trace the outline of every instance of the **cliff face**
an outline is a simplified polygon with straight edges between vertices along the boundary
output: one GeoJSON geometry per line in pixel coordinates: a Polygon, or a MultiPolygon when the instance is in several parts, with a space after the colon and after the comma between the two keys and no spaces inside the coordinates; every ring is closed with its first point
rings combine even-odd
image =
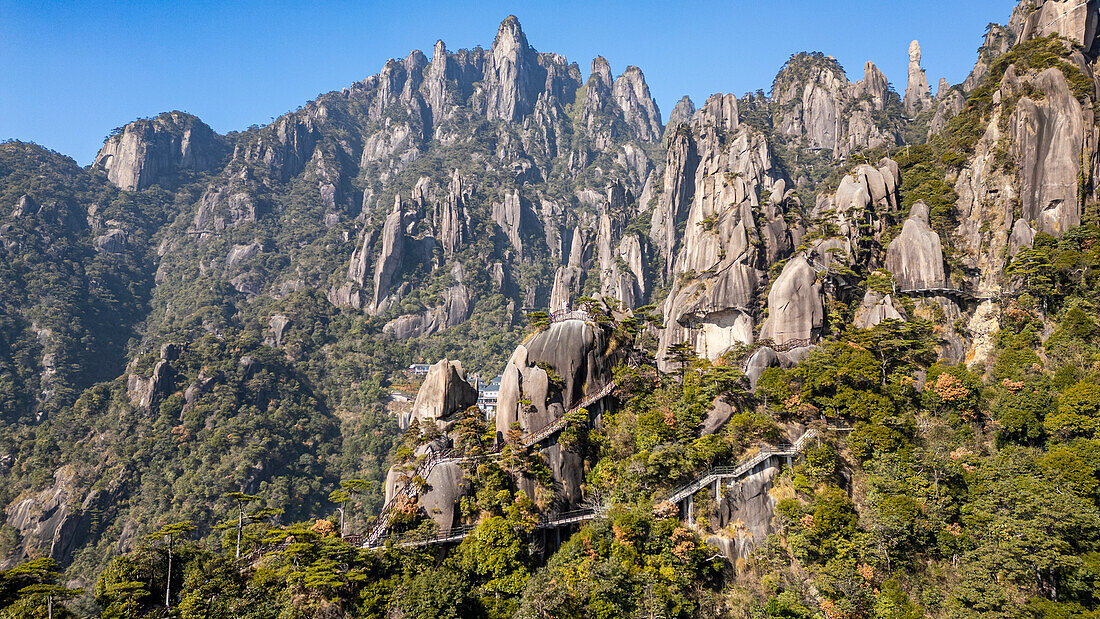
{"type": "MultiPolygon", "coordinates": [[[[745,364],[752,384],[767,367],[795,364],[802,348],[840,330],[923,316],[939,320],[948,360],[973,359],[977,340],[954,325],[990,322],[994,301],[976,311],[961,299],[906,298],[912,290],[953,289],[992,299],[1019,288],[1004,266],[1043,233],[1058,236],[1087,219],[1096,199],[1096,2],[1050,0],[1021,3],[1007,25],[990,27],[973,71],[964,84],[941,83],[934,100],[914,43],[903,97],[871,61],[854,83],[835,60],[822,54],[796,54],[777,74],[771,94],[715,94],[697,107],[687,96],[672,109],[666,126],[640,69],[627,65],[618,75],[602,56],[592,60],[587,75],[561,55],[536,51],[513,16],[502,22],[490,47],[451,51],[439,40],[429,56],[418,51],[387,61],[377,74],[312,101],[270,123],[225,138],[187,114],[175,112],[132,123],[107,140],[90,171],[16,144],[0,145],[5,164],[0,203],[0,258],[6,271],[2,310],[11,356],[0,355],[4,403],[28,420],[69,408],[91,384],[125,374],[106,394],[89,394],[97,419],[130,419],[152,435],[151,417],[162,416],[194,433],[208,428],[187,415],[205,398],[221,397],[217,375],[155,354],[177,335],[221,341],[240,330],[310,376],[323,403],[353,418],[378,400],[393,372],[414,360],[461,359],[472,372],[504,375],[496,427],[503,440],[514,423],[527,432],[552,422],[610,380],[608,333],[581,321],[558,322],[524,343],[526,311],[569,309],[593,297],[625,310],[655,304],[664,324],[650,328],[661,369],[673,369],[668,355],[681,342],[712,361],[768,340],[745,364]],[[44,175],[84,189],[66,194],[35,180],[44,175]],[[890,295],[870,290],[872,274],[894,286],[890,295]]],[[[8,511],[30,554],[55,543],[82,545],[69,513],[51,516],[89,496],[87,478],[62,476],[30,488],[8,511]]],[[[448,360],[432,376],[414,410],[418,421],[445,422],[476,398],[460,369],[448,360]]],[[[575,452],[553,443],[540,447],[569,502],[580,500],[584,469],[575,452]]],[[[432,474],[433,495],[423,504],[453,523],[462,472],[452,467],[432,474]]],[[[271,371],[235,360],[211,364],[255,384],[271,371]]],[[[294,443],[322,451],[336,440],[319,432],[294,443]]],[[[259,408],[263,392],[248,394],[261,417],[282,411],[259,408]]],[[[231,445],[227,453],[251,455],[246,445],[231,445]]],[[[361,458],[375,467],[385,454],[361,458]]],[[[140,527],[120,516],[119,529],[140,527]]]]}
{"type": "Polygon", "coordinates": [[[835,157],[843,157],[862,149],[896,144],[900,141],[901,121],[897,95],[890,89],[885,77],[872,62],[865,63],[863,80],[852,83],[835,59],[819,54],[802,54],[794,55],[775,78],[770,102],[772,121],[777,134],[797,147],[816,152],[829,152],[835,157]]]}
{"type": "Polygon", "coordinates": [[[224,163],[230,148],[229,142],[196,117],[180,112],[167,112],[152,119],[135,121],[123,127],[107,139],[94,160],[93,166],[105,170],[111,183],[124,190],[138,190],[168,181],[179,171],[211,172],[224,163]]]}
{"type": "Polygon", "coordinates": [[[651,233],[654,243],[666,253],[671,290],[663,305],[666,327],[661,336],[661,354],[674,344],[693,339],[698,354],[714,359],[736,342],[751,344],[758,288],[768,256],[780,259],[792,249],[801,229],[789,230],[785,216],[795,205],[793,193],[788,194],[783,176],[773,160],[766,140],[758,130],[740,123],[736,98],[716,94],[694,115],[690,128],[683,124],[668,144],[665,191],[653,215],[651,233]],[[768,192],[771,197],[762,204],[761,193],[768,192]],[[682,236],[674,233],[683,225],[682,236]]]}

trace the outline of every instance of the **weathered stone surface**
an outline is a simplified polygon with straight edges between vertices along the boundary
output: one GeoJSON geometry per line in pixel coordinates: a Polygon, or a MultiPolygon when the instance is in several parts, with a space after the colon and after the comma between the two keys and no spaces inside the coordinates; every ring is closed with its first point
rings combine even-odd
{"type": "Polygon", "coordinates": [[[720,528],[735,525],[735,538],[716,536],[708,538],[708,542],[721,549],[729,560],[747,559],[755,548],[763,544],[769,534],[774,533],[773,516],[776,500],[770,493],[775,478],[781,472],[777,466],[767,465],[736,483],[723,488],[718,507],[718,516],[713,524],[720,528]]]}
{"type": "Polygon", "coordinates": [[[910,117],[914,117],[926,109],[930,108],[933,101],[930,86],[926,75],[921,65],[921,49],[918,41],[913,40],[909,48],[909,59],[907,87],[903,103],[906,114],[910,117]]]}
{"type": "Polygon", "coordinates": [[[872,61],[866,61],[864,69],[864,79],[853,85],[853,98],[859,99],[865,96],[869,98],[873,109],[880,110],[885,109],[890,95],[890,86],[886,77],[878,67],[872,61]]]}
{"type": "Polygon", "coordinates": [[[1100,4],[1095,0],[1029,0],[1020,3],[1013,14],[1010,26],[1017,34],[1017,40],[1021,42],[1054,34],[1060,35],[1069,39],[1075,44],[1090,49],[1095,42],[1100,15],[1100,4]]]}
{"type": "Polygon", "coordinates": [[[127,388],[130,399],[135,405],[148,409],[160,398],[168,394],[173,384],[175,372],[167,360],[162,359],[155,366],[150,378],[146,379],[130,373],[127,378],[127,388]]]}
{"type": "Polygon", "coordinates": [[[429,517],[444,531],[448,530],[455,524],[459,501],[464,493],[464,482],[465,472],[460,464],[452,462],[440,464],[433,468],[427,479],[426,491],[419,496],[419,503],[429,517]]]}
{"type": "Polygon", "coordinates": [[[652,97],[641,70],[635,66],[629,66],[615,81],[612,88],[612,98],[622,111],[623,117],[626,122],[636,133],[639,138],[646,141],[656,141],[661,138],[663,130],[660,113],[656,102],[652,97]]]}
{"type": "Polygon", "coordinates": [[[941,87],[941,91],[936,100],[936,112],[929,126],[929,137],[933,136],[939,133],[946,127],[948,122],[960,113],[963,109],[965,105],[965,97],[959,89],[951,88],[945,91],[941,87]]]}
{"type": "Polygon", "coordinates": [[[941,242],[939,235],[929,227],[928,208],[923,202],[918,202],[912,208],[903,226],[901,234],[890,243],[887,249],[886,267],[893,274],[898,290],[920,290],[946,287],[946,283],[941,242]]]}
{"type": "Polygon", "coordinates": [[[226,267],[231,268],[235,267],[243,262],[247,261],[254,257],[262,251],[262,246],[258,243],[254,242],[246,245],[235,245],[226,256],[226,267]]]}
{"type": "Polygon", "coordinates": [[[478,392],[466,379],[466,374],[460,362],[443,359],[430,367],[413,405],[412,415],[416,420],[437,421],[463,411],[477,403],[478,392]]]}
{"type": "Polygon", "coordinates": [[[785,219],[786,182],[774,165],[767,141],[754,127],[739,124],[736,99],[715,95],[696,113],[689,131],[684,126],[670,137],[665,189],[652,220],[651,238],[659,251],[672,252],[664,278],[673,286],[662,307],[665,320],[657,358],[663,369],[668,370],[667,350],[680,342],[693,341],[697,354],[714,360],[735,343],[752,343],[755,300],[763,273],[758,267],[760,258],[753,236],[765,237],[765,249],[777,258],[793,245],[785,219]],[[765,220],[757,223],[752,210],[762,191],[769,191],[773,197],[762,209],[765,220]],[[683,225],[682,236],[675,231],[683,225]]]}
{"type": "Polygon", "coordinates": [[[105,170],[111,183],[125,190],[143,189],[166,180],[179,170],[212,171],[220,164],[228,153],[228,142],[195,116],[175,111],[162,114],[155,118],[132,122],[108,138],[97,155],[93,166],[105,170]]]}
{"type": "Polygon", "coordinates": [[[282,346],[284,336],[286,331],[292,323],[291,319],[283,315],[277,314],[272,316],[268,323],[270,334],[270,341],[275,346],[282,346]]]}
{"type": "Polygon", "coordinates": [[[0,569],[8,569],[21,562],[36,557],[50,557],[63,565],[68,563],[87,535],[94,515],[112,506],[117,500],[120,482],[118,478],[110,479],[99,489],[89,491],[76,486],[75,470],[70,466],[63,466],[54,471],[52,485],[38,492],[28,491],[21,494],[6,507],[6,524],[16,530],[21,544],[0,563],[0,569]]]}
{"type": "Polygon", "coordinates": [[[774,102],[780,106],[781,113],[775,122],[777,132],[795,139],[804,138],[808,149],[834,151],[838,143],[838,132],[841,97],[849,88],[849,83],[840,66],[833,60],[828,62],[810,61],[806,55],[794,57],[776,79],[776,83],[782,89],[774,94],[774,102]]]}
{"type": "Polygon", "coordinates": [[[125,250],[127,239],[125,231],[118,229],[113,229],[103,235],[97,236],[94,241],[94,245],[97,250],[109,253],[121,253],[125,250]]]}
{"type": "Polygon", "coordinates": [[[447,198],[443,201],[440,218],[440,237],[445,254],[450,257],[464,245],[469,234],[469,214],[466,208],[467,195],[457,169],[451,175],[451,181],[447,198]]]}
{"type": "Polygon", "coordinates": [[[510,16],[501,23],[493,44],[487,56],[482,84],[484,90],[485,112],[489,120],[519,121],[536,111],[540,97],[563,99],[573,94],[580,85],[579,75],[575,66],[569,67],[564,58],[554,54],[538,54],[529,44],[516,17],[510,16]]]}
{"type": "Polygon", "coordinates": [[[1013,258],[1021,249],[1030,248],[1032,247],[1036,232],[1024,219],[1018,219],[1014,225],[1009,239],[1008,248],[1008,255],[1013,258]]]}
{"type": "Polygon", "coordinates": [[[736,407],[722,396],[714,401],[703,422],[700,429],[700,435],[705,436],[713,434],[720,430],[736,411],[736,407]]]}
{"type": "Polygon", "coordinates": [[[584,397],[584,391],[595,392],[609,379],[609,362],[603,355],[604,344],[602,331],[596,330],[588,323],[578,320],[568,320],[555,323],[517,348],[505,368],[498,398],[496,425],[498,433],[506,434],[512,423],[518,421],[525,432],[534,431],[548,424],[584,397]],[[550,389],[547,372],[539,364],[549,366],[562,380],[559,394],[550,389]],[[524,399],[531,404],[520,404],[524,399]]]}
{"type": "Polygon", "coordinates": [[[857,328],[869,329],[887,320],[906,320],[904,309],[899,306],[895,306],[892,296],[888,294],[884,294],[869,290],[865,294],[860,306],[856,312],[853,323],[857,328]]]}
{"type": "Polygon", "coordinates": [[[396,275],[402,267],[406,252],[406,243],[404,214],[400,196],[396,196],[393,208],[385,221],[382,237],[382,249],[376,265],[374,277],[374,295],[371,307],[371,313],[375,315],[382,313],[389,306],[386,302],[391,290],[396,275]]]}
{"type": "Polygon", "coordinates": [[[685,95],[679,100],[670,113],[666,127],[666,131],[671,131],[677,129],[680,125],[689,123],[696,110],[693,102],[689,96],[685,95]]]}
{"type": "Polygon", "coordinates": [[[529,210],[517,190],[505,195],[503,202],[494,203],[492,215],[493,219],[500,227],[520,258],[524,257],[524,252],[522,232],[527,223],[525,215],[529,210]]]}
{"type": "Polygon", "coordinates": [[[797,255],[788,261],[780,275],[773,284],[768,296],[768,317],[761,329],[761,338],[770,340],[778,345],[787,345],[793,342],[802,341],[809,343],[819,335],[823,322],[823,307],[822,286],[817,277],[817,273],[803,255],[797,255]]]}
{"type": "Polygon", "coordinates": [[[1081,105],[1073,94],[1062,72],[1055,67],[1044,71],[1028,81],[1043,94],[1036,98],[1025,96],[1020,99],[1011,120],[1012,148],[1020,167],[1022,215],[1025,220],[1037,222],[1039,231],[1057,235],[1080,223],[1080,210],[1077,193],[1084,136],[1084,122],[1081,105]]]}

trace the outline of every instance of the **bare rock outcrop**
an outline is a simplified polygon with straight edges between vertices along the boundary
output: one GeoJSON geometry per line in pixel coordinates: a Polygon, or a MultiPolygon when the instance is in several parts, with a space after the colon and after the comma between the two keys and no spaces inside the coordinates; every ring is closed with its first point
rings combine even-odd
{"type": "Polygon", "coordinates": [[[285,315],[277,314],[272,316],[268,323],[269,335],[268,341],[273,345],[277,347],[282,346],[286,330],[292,325],[292,320],[285,315]]]}
{"type": "Polygon", "coordinates": [[[849,264],[870,260],[876,249],[877,242],[883,238],[891,223],[890,219],[898,209],[898,190],[901,180],[898,164],[890,159],[882,159],[877,166],[860,164],[842,177],[838,189],[832,196],[820,195],[812,213],[812,217],[829,217],[836,226],[836,234],[842,240],[828,239],[815,241],[814,248],[817,259],[825,266],[829,266],[842,256],[829,256],[842,250],[849,264]]]}
{"type": "Polygon", "coordinates": [[[524,255],[524,232],[534,221],[527,203],[520,195],[517,189],[510,193],[506,194],[502,202],[493,203],[492,216],[515,250],[517,256],[522,259],[524,255]]]}
{"type": "Polygon", "coordinates": [[[679,100],[670,113],[668,118],[668,122],[665,128],[667,131],[674,130],[681,125],[689,123],[696,110],[693,101],[689,96],[685,95],[679,100]]]}
{"type": "Polygon", "coordinates": [[[1018,43],[1055,34],[1068,38],[1076,45],[1084,47],[1086,51],[1090,50],[1095,42],[1100,21],[1100,3],[1095,0],[1030,0],[1019,3],[1010,21],[1010,29],[1016,33],[1018,43]]]}
{"type": "Polygon", "coordinates": [[[907,87],[903,103],[906,114],[910,117],[915,117],[926,109],[930,108],[933,102],[930,86],[925,72],[921,66],[921,49],[918,41],[913,40],[909,47],[909,58],[907,87]]]}
{"type": "Polygon", "coordinates": [[[707,538],[707,543],[717,548],[732,562],[750,557],[754,549],[762,545],[770,534],[775,532],[773,515],[777,500],[770,492],[781,470],[778,466],[768,463],[741,480],[722,489],[717,511],[711,523],[717,530],[732,526],[736,531],[733,537],[713,536],[707,538]]]}
{"type": "Polygon", "coordinates": [[[775,78],[772,100],[763,104],[771,106],[774,127],[779,134],[793,144],[816,151],[830,152],[834,157],[845,157],[858,150],[898,143],[901,120],[884,113],[895,96],[881,71],[871,62],[865,63],[863,79],[855,83],[850,83],[842,67],[830,56],[802,53],[793,56],[775,78]]]}
{"type": "Polygon", "coordinates": [[[538,115],[539,101],[548,106],[551,99],[569,102],[580,85],[580,76],[575,65],[569,65],[563,57],[555,54],[539,54],[530,46],[516,16],[509,16],[501,24],[493,44],[486,57],[481,87],[485,114],[491,120],[520,121],[532,114],[538,115]]]}
{"type": "Polygon", "coordinates": [[[99,251],[110,253],[121,253],[125,250],[127,243],[127,235],[124,230],[115,228],[104,234],[96,237],[94,240],[94,246],[99,251]]]}
{"type": "Polygon", "coordinates": [[[1015,257],[1020,250],[1033,247],[1034,238],[1037,232],[1024,219],[1018,219],[1014,225],[1008,243],[1008,253],[1009,257],[1015,257]]]}
{"type": "Polygon", "coordinates": [[[853,323],[857,328],[869,329],[887,320],[897,320],[906,321],[905,309],[895,305],[892,295],[868,290],[855,314],[853,323]]]}
{"type": "Polygon", "coordinates": [[[805,54],[793,56],[776,79],[773,104],[777,106],[777,116],[774,122],[777,132],[790,138],[805,140],[805,147],[814,150],[834,151],[838,143],[839,118],[842,111],[842,93],[847,93],[849,82],[842,69],[835,59],[805,54]]]}
{"type": "Polygon", "coordinates": [[[37,492],[28,491],[21,494],[6,507],[6,525],[17,531],[20,545],[0,566],[6,569],[17,563],[31,558],[44,556],[52,558],[62,564],[66,564],[88,535],[94,515],[115,504],[122,480],[118,478],[111,479],[99,489],[89,491],[77,486],[75,470],[70,466],[63,466],[54,471],[52,485],[37,492]]]}
{"type": "Polygon", "coordinates": [[[595,393],[609,380],[612,361],[605,357],[606,341],[603,330],[590,323],[579,320],[567,320],[553,323],[548,329],[533,336],[518,347],[505,367],[498,399],[496,422],[497,431],[503,435],[507,433],[513,422],[518,422],[526,433],[545,426],[582,400],[587,393],[595,393]],[[554,385],[547,368],[560,378],[560,384],[554,385]]]}
{"type": "Polygon", "coordinates": [[[175,111],[162,114],[152,119],[134,121],[119,130],[108,138],[97,155],[93,166],[105,170],[109,181],[124,190],[139,190],[164,181],[180,170],[191,170],[201,172],[213,171],[228,156],[229,142],[196,117],[182,112],[175,111]]]}
{"type": "Polygon", "coordinates": [[[175,377],[175,371],[166,359],[162,358],[155,366],[151,376],[146,379],[134,374],[129,374],[127,378],[127,390],[132,403],[143,408],[148,409],[161,398],[169,393],[175,377]]]}
{"type": "Polygon", "coordinates": [[[396,196],[393,209],[387,217],[383,228],[381,253],[376,264],[374,276],[374,294],[370,312],[374,315],[382,313],[387,309],[388,305],[387,301],[396,275],[402,267],[406,252],[406,243],[404,213],[400,196],[396,196]]]}
{"type": "MultiPolygon", "coordinates": [[[[623,351],[608,353],[607,338],[603,328],[581,320],[567,320],[553,323],[549,328],[533,336],[516,349],[503,371],[497,406],[496,427],[499,438],[507,438],[512,425],[516,423],[523,434],[533,433],[549,425],[589,395],[597,392],[611,380],[611,370],[623,351]]],[[[568,505],[580,500],[583,480],[583,462],[577,454],[551,440],[541,447],[555,480],[561,487],[561,497],[568,505]]],[[[588,411],[593,415],[600,413],[599,404],[593,403],[588,411]]]]}
{"type": "Polygon", "coordinates": [[[1043,71],[1028,82],[1040,92],[1041,96],[1022,96],[1010,121],[1013,153],[1020,165],[1022,219],[1037,222],[1039,231],[1057,235],[1080,223],[1080,205],[1078,199],[1079,176],[1085,136],[1083,110],[1060,69],[1052,68],[1043,71]]]}
{"type": "Polygon", "coordinates": [[[615,81],[612,88],[612,98],[621,110],[625,121],[635,132],[640,139],[652,142],[660,139],[663,131],[659,109],[649,90],[641,70],[635,66],[629,66],[615,81]]]}
{"type": "Polygon", "coordinates": [[[478,395],[477,389],[466,380],[466,374],[460,362],[444,359],[430,367],[413,405],[412,419],[435,422],[459,413],[476,404],[478,395]]]}
{"type": "Polygon", "coordinates": [[[941,241],[939,236],[929,225],[929,209],[922,201],[913,206],[900,234],[887,246],[886,267],[893,274],[897,287],[902,290],[921,290],[946,287],[946,282],[941,241]]]}
{"type": "Polygon", "coordinates": [[[760,337],[781,346],[798,345],[808,345],[820,335],[824,317],[822,286],[817,273],[803,255],[796,255],[785,264],[781,274],[772,285],[768,295],[768,317],[761,329],[760,337]]]}
{"type": "Polygon", "coordinates": [[[936,108],[935,114],[929,125],[929,137],[933,136],[941,132],[946,127],[948,122],[959,114],[964,109],[966,98],[958,88],[948,88],[944,90],[941,85],[940,93],[937,96],[935,104],[936,108]]]}
{"type": "Polygon", "coordinates": [[[667,350],[680,342],[691,341],[698,355],[715,359],[736,343],[752,343],[757,293],[763,276],[762,259],[786,257],[800,233],[787,224],[787,204],[796,199],[774,163],[767,139],[756,129],[740,124],[737,100],[731,96],[715,95],[696,113],[690,126],[682,125],[669,137],[665,188],[652,219],[651,236],[657,251],[666,252],[667,271],[663,276],[672,288],[662,306],[665,326],[660,339],[658,361],[667,369],[667,350]],[[754,240],[764,239],[763,256],[754,240]],[[761,195],[767,191],[771,198],[761,204],[761,195]]]}

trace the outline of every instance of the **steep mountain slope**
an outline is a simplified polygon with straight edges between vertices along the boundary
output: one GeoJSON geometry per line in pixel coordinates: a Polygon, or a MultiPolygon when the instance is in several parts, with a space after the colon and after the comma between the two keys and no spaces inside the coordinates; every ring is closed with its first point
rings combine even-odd
{"type": "MultiPolygon", "coordinates": [[[[333,513],[328,496],[341,480],[361,478],[340,519],[350,531],[448,528],[513,517],[519,522],[603,501],[619,511],[611,534],[603,522],[579,537],[606,550],[611,539],[655,547],[661,568],[627,585],[682,615],[705,607],[714,575],[702,556],[705,538],[735,564],[784,580],[798,601],[869,604],[861,565],[893,570],[896,559],[931,583],[919,560],[943,568],[949,555],[973,556],[984,546],[913,541],[902,560],[881,521],[859,523],[879,548],[831,564],[815,517],[849,519],[837,547],[856,539],[857,521],[884,517],[876,494],[909,472],[928,513],[945,532],[965,523],[974,540],[991,533],[957,514],[984,501],[1004,445],[1043,448],[1043,408],[1088,376],[1097,220],[1096,1],[1024,2],[1005,26],[991,26],[972,75],[932,96],[915,41],[903,97],[870,61],[852,83],[835,60],[819,52],[792,55],[767,93],[711,95],[699,108],[685,96],[665,124],[637,66],[616,77],[601,56],[586,76],[562,56],[535,51],[514,17],[503,20],[490,49],[448,51],[443,43],[387,62],[379,74],[322,96],[270,124],[221,137],[198,119],[178,111],[134,122],[110,135],[91,168],[18,141],[0,145],[0,503],[8,505],[0,548],[9,565],[42,554],[86,585],[117,552],[141,555],[142,537],[168,521],[191,520],[208,551],[232,542],[217,524],[237,513],[233,491],[261,496],[258,503],[278,525],[333,513]],[[854,426],[838,450],[814,452],[795,474],[777,460],[749,479],[749,503],[720,492],[698,521],[682,527],[660,500],[705,467],[739,458],[759,440],[795,439],[822,415],[854,426]],[[413,360],[436,364],[411,413],[395,416],[387,409],[391,381],[413,360]],[[503,374],[495,423],[468,413],[466,373],[503,374]],[[438,451],[503,455],[501,463],[444,462],[422,481],[414,473],[438,451]],[[1010,403],[1023,386],[1035,384],[1036,403],[1010,403]],[[539,312],[585,307],[590,313],[545,319],[539,312]],[[970,487],[960,467],[975,466],[987,476],[970,487]],[[950,498],[925,492],[949,476],[950,498]]],[[[566,546],[524,594],[526,576],[476,602],[525,612],[558,602],[540,597],[539,584],[573,570],[580,549],[566,546]]],[[[385,596],[402,597],[391,567],[377,567],[385,596]]],[[[955,579],[934,592],[969,610],[955,579]]]]}

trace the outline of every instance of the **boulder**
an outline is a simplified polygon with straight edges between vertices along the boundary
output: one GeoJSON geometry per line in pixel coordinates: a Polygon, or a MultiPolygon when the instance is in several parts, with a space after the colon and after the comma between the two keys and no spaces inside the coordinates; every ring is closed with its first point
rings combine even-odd
{"type": "Polygon", "coordinates": [[[884,295],[876,291],[868,290],[865,294],[860,306],[856,311],[853,323],[856,327],[863,329],[869,329],[887,320],[906,320],[904,309],[895,306],[892,296],[888,294],[884,295]]]}
{"type": "Polygon", "coordinates": [[[701,425],[700,432],[701,437],[714,434],[724,426],[725,424],[736,411],[736,408],[727,400],[723,397],[719,397],[713,403],[701,425]]]}
{"type": "Polygon", "coordinates": [[[95,248],[99,251],[110,253],[121,253],[125,250],[127,239],[125,231],[118,229],[113,229],[103,235],[97,236],[94,241],[95,248]]]}
{"type": "Polygon", "coordinates": [[[763,372],[769,368],[774,367],[785,369],[790,369],[802,361],[813,347],[798,347],[786,352],[777,352],[769,347],[760,347],[744,363],[743,368],[750,385],[750,391],[755,392],[757,384],[763,372]]]}
{"type": "Polygon", "coordinates": [[[1015,257],[1021,249],[1032,248],[1036,232],[1024,219],[1018,219],[1013,226],[1009,240],[1008,253],[1010,257],[1015,257]]]}
{"type": "Polygon", "coordinates": [[[929,225],[929,208],[922,202],[917,202],[912,208],[908,217],[904,223],[901,234],[890,243],[887,249],[886,267],[893,274],[898,290],[920,290],[946,287],[946,281],[940,237],[929,225]]]}
{"type": "Polygon", "coordinates": [[[458,504],[464,493],[464,482],[465,472],[461,464],[454,462],[444,462],[435,466],[426,479],[427,485],[418,498],[418,502],[425,512],[439,527],[441,531],[448,531],[455,525],[458,512],[458,504]]]}
{"type": "Polygon", "coordinates": [[[818,280],[817,273],[802,254],[792,258],[785,264],[782,272],[773,284],[768,295],[768,317],[761,329],[761,339],[768,339],[781,347],[797,343],[810,344],[820,333],[824,315],[823,308],[822,285],[818,280]]]}
{"type": "Polygon", "coordinates": [[[477,389],[466,380],[466,375],[460,362],[444,359],[430,367],[413,405],[412,416],[415,420],[438,421],[463,411],[477,403],[478,394],[477,389]]]}

